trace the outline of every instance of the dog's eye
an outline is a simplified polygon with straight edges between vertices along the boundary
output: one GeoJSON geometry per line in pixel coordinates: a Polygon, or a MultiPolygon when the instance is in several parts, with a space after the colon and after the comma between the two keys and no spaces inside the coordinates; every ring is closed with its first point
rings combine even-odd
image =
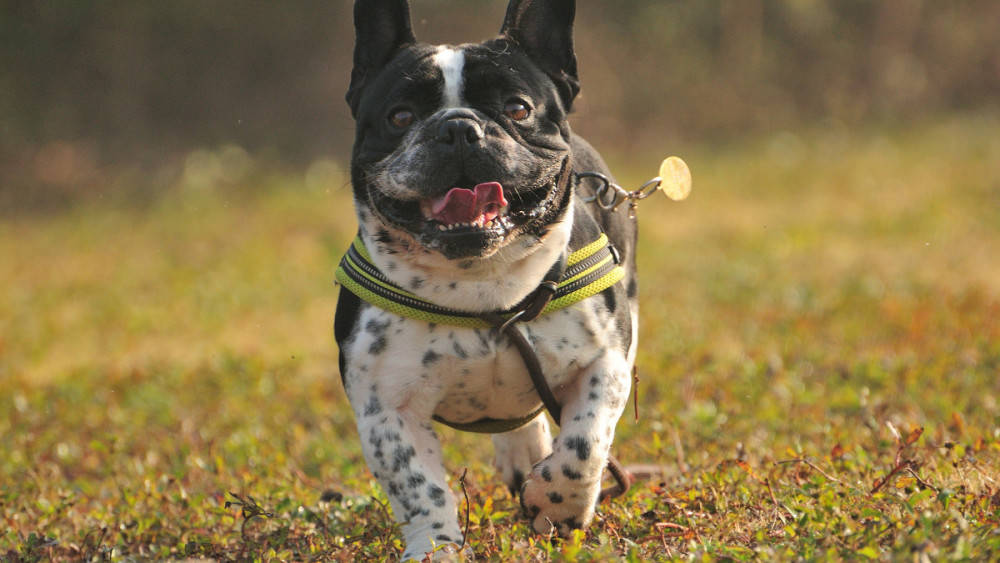
{"type": "Polygon", "coordinates": [[[528,118],[530,114],[530,109],[525,103],[518,101],[510,101],[504,105],[504,114],[513,121],[522,121],[528,118]]]}
{"type": "Polygon", "coordinates": [[[410,126],[414,120],[414,116],[413,112],[405,109],[395,111],[391,114],[389,120],[392,126],[398,129],[404,129],[410,126]]]}

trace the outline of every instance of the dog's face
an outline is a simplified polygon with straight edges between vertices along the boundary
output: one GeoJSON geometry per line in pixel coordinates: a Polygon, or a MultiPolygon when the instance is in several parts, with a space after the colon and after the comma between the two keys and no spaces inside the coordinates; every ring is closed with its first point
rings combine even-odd
{"type": "Polygon", "coordinates": [[[351,85],[347,98],[358,125],[352,165],[352,180],[361,221],[372,221],[381,242],[402,241],[440,253],[449,259],[487,258],[522,235],[540,237],[565,210],[570,198],[570,132],[565,118],[578,88],[571,36],[573,3],[516,1],[511,4],[500,37],[477,45],[433,46],[415,43],[405,2],[359,2],[355,7],[358,37],[351,85]]]}

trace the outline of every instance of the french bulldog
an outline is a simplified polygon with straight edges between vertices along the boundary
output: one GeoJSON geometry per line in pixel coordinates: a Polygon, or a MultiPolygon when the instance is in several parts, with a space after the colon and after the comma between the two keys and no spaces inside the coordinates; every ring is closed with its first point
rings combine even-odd
{"type": "Polygon", "coordinates": [[[358,237],[337,273],[341,286],[335,321],[341,377],[355,415],[365,460],[388,497],[406,543],[403,559],[422,559],[437,549],[460,550],[465,542],[434,422],[492,434],[498,475],[516,495],[537,533],[565,535],[592,522],[617,422],[628,400],[637,331],[636,224],[626,216],[583,202],[596,194],[596,182],[574,174],[590,170],[611,176],[597,151],[571,131],[567,116],[580,89],[573,43],[574,0],[511,0],[498,36],[476,44],[430,45],[416,41],[406,0],[358,0],[354,8],[356,47],[347,101],[357,125],[350,172],[358,226],[358,237]],[[481,321],[482,315],[518,316],[546,283],[564,290],[542,313],[515,326],[530,344],[549,388],[561,407],[559,435],[553,440],[540,397],[522,358],[502,329],[481,321]]]}

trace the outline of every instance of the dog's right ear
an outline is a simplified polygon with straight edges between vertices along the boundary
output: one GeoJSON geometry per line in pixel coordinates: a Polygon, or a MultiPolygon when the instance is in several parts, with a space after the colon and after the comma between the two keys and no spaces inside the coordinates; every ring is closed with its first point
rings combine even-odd
{"type": "Polygon", "coordinates": [[[356,33],[356,43],[354,53],[354,66],[346,99],[352,111],[352,115],[356,116],[361,93],[367,80],[379,72],[400,48],[417,42],[412,30],[408,0],[356,0],[354,8],[354,18],[356,33]]]}
{"type": "Polygon", "coordinates": [[[580,89],[573,43],[573,29],[576,5],[575,0],[510,0],[500,36],[515,42],[552,78],[560,93],[567,112],[580,89]]]}

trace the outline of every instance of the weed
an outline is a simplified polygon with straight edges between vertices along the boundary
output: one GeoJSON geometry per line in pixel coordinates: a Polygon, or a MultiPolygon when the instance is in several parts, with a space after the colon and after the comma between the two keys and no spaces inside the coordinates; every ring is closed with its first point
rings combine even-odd
{"type": "MultiPolygon", "coordinates": [[[[486,561],[984,559],[1000,555],[1000,267],[999,190],[1000,123],[995,116],[956,116],[887,133],[816,128],[728,148],[681,151],[695,173],[694,194],[681,205],[647,202],[641,209],[642,320],[636,407],[619,423],[615,455],[627,464],[641,464],[647,477],[626,496],[603,504],[593,527],[560,541],[536,536],[489,465],[491,446],[479,436],[440,429],[470,547],[486,561]],[[780,152],[790,135],[796,139],[794,155],[780,152]]],[[[239,199],[233,189],[177,190],[143,211],[100,202],[57,216],[5,218],[0,223],[0,523],[0,560],[26,561],[210,559],[276,561],[394,560],[402,553],[400,530],[363,460],[352,417],[338,380],[331,327],[336,299],[332,270],[353,235],[349,192],[303,190],[301,178],[287,178],[239,199]]],[[[646,179],[645,167],[619,173],[623,186],[646,179]]]]}

